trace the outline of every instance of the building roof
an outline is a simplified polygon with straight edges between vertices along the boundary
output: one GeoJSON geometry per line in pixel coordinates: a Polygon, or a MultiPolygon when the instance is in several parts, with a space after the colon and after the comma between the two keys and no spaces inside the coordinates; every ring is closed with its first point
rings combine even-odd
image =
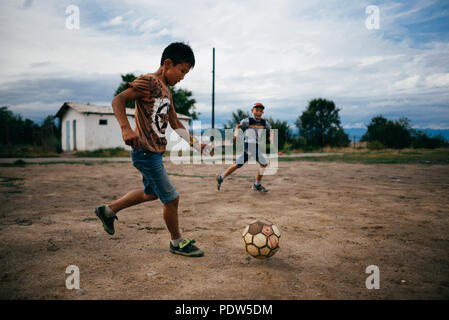
{"type": "MultiPolygon", "coordinates": [[[[69,108],[71,108],[80,113],[85,114],[97,114],[112,115],[114,114],[112,106],[102,106],[86,104],[82,104],[70,102],[65,102],[61,108],[60,108],[56,114],[56,118],[57,117],[63,118],[62,117],[69,108]]],[[[177,113],[178,119],[183,120],[191,120],[192,117],[177,113]]],[[[135,113],[134,109],[126,108],[126,115],[134,117],[135,113]]]]}

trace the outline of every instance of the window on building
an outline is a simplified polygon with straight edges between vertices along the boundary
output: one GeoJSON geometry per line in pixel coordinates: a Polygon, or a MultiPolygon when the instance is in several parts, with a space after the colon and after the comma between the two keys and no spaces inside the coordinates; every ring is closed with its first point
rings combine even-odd
{"type": "Polygon", "coordinates": [[[99,121],[99,125],[107,125],[107,119],[100,119],[99,121]]]}

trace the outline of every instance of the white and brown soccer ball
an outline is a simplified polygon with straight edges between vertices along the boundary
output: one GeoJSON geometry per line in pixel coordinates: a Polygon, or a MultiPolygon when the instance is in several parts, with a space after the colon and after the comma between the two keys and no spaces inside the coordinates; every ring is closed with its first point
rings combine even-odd
{"type": "Polygon", "coordinates": [[[255,258],[264,259],[268,258],[272,256],[279,250],[279,246],[280,232],[278,227],[274,224],[270,222],[266,221],[255,220],[247,225],[244,230],[242,235],[245,248],[248,253],[255,258]]]}

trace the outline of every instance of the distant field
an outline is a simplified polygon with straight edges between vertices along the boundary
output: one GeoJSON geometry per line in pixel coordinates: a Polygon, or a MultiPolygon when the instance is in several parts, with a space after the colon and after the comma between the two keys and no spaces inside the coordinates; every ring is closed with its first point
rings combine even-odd
{"type": "Polygon", "coordinates": [[[279,161],[313,161],[328,162],[332,161],[339,162],[370,164],[449,164],[449,149],[440,149],[438,150],[400,150],[372,151],[350,152],[344,152],[343,155],[332,155],[324,157],[313,156],[299,157],[279,158],[279,161]]]}
{"type": "MultiPolygon", "coordinates": [[[[290,153],[288,157],[280,156],[278,161],[306,161],[329,162],[338,162],[368,164],[449,164],[449,149],[437,149],[433,150],[427,149],[413,149],[395,150],[391,149],[372,151],[365,149],[354,149],[350,148],[334,149],[326,148],[322,151],[332,155],[323,156],[321,152],[317,152],[315,157],[311,151],[309,156],[302,153],[290,153]]],[[[76,164],[76,158],[80,157],[97,158],[104,158],[105,162],[108,162],[107,158],[122,157],[130,157],[130,152],[120,148],[104,149],[92,151],[80,151],[71,154],[76,164]]],[[[65,153],[59,154],[55,153],[37,152],[29,152],[25,149],[21,149],[20,152],[6,155],[0,152],[0,158],[10,158],[14,157],[19,158],[54,157],[54,163],[59,163],[58,158],[68,155],[65,153]]],[[[169,156],[168,151],[163,156],[169,156]]],[[[23,165],[26,163],[20,163],[17,165],[23,165]]],[[[45,164],[50,164],[46,161],[45,164]]]]}
{"type": "Polygon", "coordinates": [[[128,151],[122,148],[118,147],[119,148],[102,149],[91,151],[79,151],[74,154],[78,157],[129,157],[130,155],[130,151],[128,151]]]}
{"type": "Polygon", "coordinates": [[[45,148],[29,145],[0,145],[0,158],[15,158],[19,157],[23,158],[44,157],[58,157],[61,155],[56,152],[43,149],[45,148]]]}

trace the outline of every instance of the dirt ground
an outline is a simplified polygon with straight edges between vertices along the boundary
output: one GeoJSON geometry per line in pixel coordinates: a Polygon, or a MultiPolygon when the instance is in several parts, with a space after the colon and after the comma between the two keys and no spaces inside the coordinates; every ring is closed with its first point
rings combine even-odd
{"type": "Polygon", "coordinates": [[[115,236],[107,235],[93,212],[95,206],[113,201],[130,190],[142,187],[140,175],[131,163],[116,163],[28,165],[24,167],[0,167],[0,299],[319,299],[449,299],[449,165],[371,165],[296,161],[279,163],[278,174],[264,177],[263,183],[271,192],[262,195],[250,189],[257,165],[246,165],[225,181],[220,192],[216,190],[215,176],[229,165],[176,165],[166,161],[166,167],[181,196],[179,214],[183,235],[196,240],[205,253],[203,258],[187,258],[168,252],[169,235],[162,217],[162,204],[158,201],[148,202],[119,212],[115,236]],[[245,225],[256,218],[267,219],[277,224],[281,231],[280,250],[272,259],[260,260],[249,257],[243,249],[241,233],[245,225]],[[80,289],[66,289],[66,267],[76,265],[80,272],[80,289]],[[365,272],[369,265],[378,266],[380,274],[380,289],[367,290],[365,280],[371,275],[365,272]]]}

